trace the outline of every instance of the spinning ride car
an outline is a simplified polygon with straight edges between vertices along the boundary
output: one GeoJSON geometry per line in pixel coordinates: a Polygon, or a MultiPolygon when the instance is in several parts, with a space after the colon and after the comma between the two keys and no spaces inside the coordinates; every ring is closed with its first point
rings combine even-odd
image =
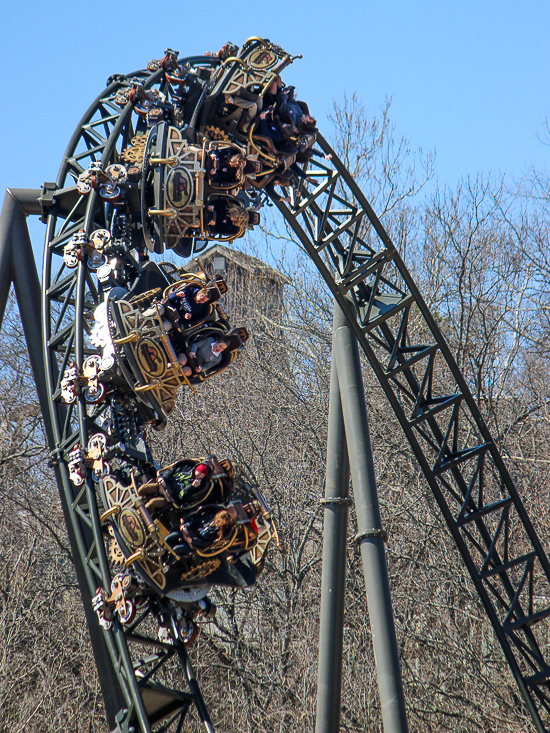
{"type": "Polygon", "coordinates": [[[152,62],[150,66],[164,69],[167,84],[166,91],[146,90],[137,82],[116,96],[120,105],[132,104],[137,117],[136,133],[120,153],[117,162],[106,167],[95,161],[79,177],[77,187],[82,195],[96,189],[101,198],[131,218],[132,239],[142,251],[161,253],[168,247],[183,257],[199,251],[211,240],[231,242],[259,223],[262,189],[273,195],[273,185],[299,187],[299,179],[307,176],[306,165],[313,152],[317,126],[305,103],[295,99],[293,87],[285,87],[279,73],[294,60],[286,51],[264,39],[252,38],[245,43],[238,56],[221,54],[222,63],[216,68],[193,69],[178,65],[176,52],[167,49],[164,59],[152,62]],[[201,92],[191,115],[189,104],[190,89],[201,92]],[[139,228],[135,212],[139,212],[139,228]]]}
{"type": "Polygon", "coordinates": [[[251,38],[244,45],[239,55],[226,58],[221,69],[214,73],[212,88],[198,114],[197,129],[209,137],[234,141],[247,146],[249,156],[256,156],[261,166],[256,176],[248,180],[249,187],[265,188],[276,182],[282,185],[295,185],[294,179],[306,176],[306,172],[298,167],[296,163],[306,163],[313,153],[316,131],[316,122],[310,114],[307,104],[294,98],[294,87],[284,87],[280,74],[296,57],[292,57],[280,47],[265,39],[251,38]]]}
{"type": "Polygon", "coordinates": [[[232,328],[219,299],[227,290],[226,282],[219,276],[209,281],[205,273],[191,273],[164,263],[159,266],[149,263],[130,289],[117,286],[106,291],[104,300],[95,308],[90,324],[90,342],[100,352],[87,357],[80,372],[73,361],[69,363],[63,377],[59,399],[73,405],[81,392],[90,405],[102,402],[108,396],[110,402],[117,394],[134,397],[140,425],[152,422],[157,427],[162,427],[174,408],[177,391],[181,386],[199,383],[221,372],[235,360],[249,338],[246,328],[232,328]],[[209,342],[222,354],[217,358],[210,354],[210,362],[203,355],[209,342]],[[197,303],[190,294],[206,293],[202,303],[197,303]],[[171,267],[173,271],[170,280],[165,274],[171,267]],[[190,311],[182,316],[182,307],[188,307],[190,311]],[[157,284],[145,291],[146,284],[157,284]],[[218,350],[215,345],[222,342],[223,346],[218,350]],[[193,302],[187,305],[188,296],[193,302]]]}
{"type": "Polygon", "coordinates": [[[111,290],[107,303],[108,326],[113,345],[117,371],[140,401],[151,407],[160,421],[164,421],[174,408],[177,390],[182,386],[200,382],[221,372],[235,360],[247,341],[248,334],[245,328],[231,328],[221,305],[217,302],[209,303],[200,317],[186,321],[179,318],[176,309],[169,303],[171,294],[177,295],[178,290],[195,285],[200,288],[206,287],[218,297],[227,289],[221,277],[207,284],[205,275],[186,273],[180,281],[167,287],[163,292],[158,289],[133,297],[116,289],[111,290]],[[202,371],[189,355],[193,343],[206,338],[227,338],[227,347],[223,356],[212,369],[202,371]],[[192,364],[193,372],[183,365],[188,361],[192,364]]]}
{"type": "MultiPolygon", "coordinates": [[[[137,596],[147,597],[152,592],[177,600],[183,598],[194,589],[200,589],[205,596],[212,584],[234,587],[251,586],[263,568],[266,551],[273,538],[278,545],[278,536],[267,504],[258,489],[254,488],[239,468],[227,459],[219,461],[214,455],[198,459],[185,459],[158,471],[154,478],[136,470],[122,480],[108,475],[100,481],[102,499],[105,509],[100,522],[109,527],[111,560],[115,566],[124,566],[133,579],[127,583],[127,601],[131,601],[121,618],[124,624],[130,621],[137,596]]],[[[105,618],[106,605],[98,602],[100,617],[105,618]]],[[[109,598],[106,591],[98,588],[98,595],[105,601],[109,598]]]]}

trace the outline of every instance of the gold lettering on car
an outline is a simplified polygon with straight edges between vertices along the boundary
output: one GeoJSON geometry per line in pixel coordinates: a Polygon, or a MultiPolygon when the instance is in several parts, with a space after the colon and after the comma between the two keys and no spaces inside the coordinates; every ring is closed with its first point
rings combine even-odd
{"type": "Polygon", "coordinates": [[[141,370],[148,376],[152,378],[158,378],[164,376],[166,369],[166,359],[159,345],[149,338],[144,338],[136,345],[136,356],[141,370]]]}
{"type": "Polygon", "coordinates": [[[277,62],[278,56],[273,52],[267,49],[263,48],[252,53],[247,61],[252,68],[259,69],[269,69],[277,62]]]}
{"type": "Polygon", "coordinates": [[[133,548],[144,546],[146,536],[145,529],[141,519],[137,513],[133,508],[126,508],[120,513],[119,520],[119,527],[123,538],[126,543],[133,548]]]}

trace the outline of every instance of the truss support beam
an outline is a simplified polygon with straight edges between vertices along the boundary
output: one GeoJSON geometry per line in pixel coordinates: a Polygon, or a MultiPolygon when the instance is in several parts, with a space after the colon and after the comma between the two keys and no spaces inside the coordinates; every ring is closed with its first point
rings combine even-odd
{"type": "MultiPolygon", "coordinates": [[[[13,282],[26,343],[50,451],[56,447],[50,416],[49,396],[45,371],[41,322],[41,287],[26,219],[30,215],[39,215],[43,214],[40,199],[43,192],[39,189],[7,189],[0,216],[0,328],[2,324],[10,289],[13,282]]],[[[116,716],[120,710],[126,707],[104,638],[92,606],[92,597],[87,584],[83,562],[72,527],[71,514],[65,494],[61,489],[63,483],[58,466],[54,466],[55,472],[77,577],[81,592],[95,660],[98,669],[108,723],[113,728],[116,724],[116,716]]]]}
{"type": "Polygon", "coordinates": [[[381,706],[384,733],[407,733],[408,729],[394,621],[384,543],[385,537],[381,522],[360,361],[358,342],[348,321],[353,319],[351,312],[347,317],[339,306],[335,304],[334,319],[334,356],[336,361],[352,482],[358,529],[356,540],[359,545],[362,558],[381,706]]]}
{"type": "MultiPolygon", "coordinates": [[[[338,733],[340,721],[345,591],[347,536],[350,473],[339,385],[335,359],[333,357],[331,368],[327,450],[327,462],[325,482],[323,545],[319,647],[316,724],[315,733],[338,733]]],[[[333,355],[335,351],[336,321],[333,330],[333,355]]]]}
{"type": "Polygon", "coordinates": [[[316,140],[329,162],[310,160],[307,180],[301,182],[302,191],[289,202],[273,200],[324,279],[349,319],[350,325],[403,430],[475,586],[538,733],[550,730],[550,661],[547,656],[550,633],[550,563],[526,509],[480,411],[440,329],[389,236],[354,179],[321,135],[316,140]]]}

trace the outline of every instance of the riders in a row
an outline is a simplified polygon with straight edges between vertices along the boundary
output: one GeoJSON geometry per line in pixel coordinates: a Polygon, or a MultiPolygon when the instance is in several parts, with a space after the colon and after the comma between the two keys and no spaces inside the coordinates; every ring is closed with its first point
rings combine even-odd
{"type": "Polygon", "coordinates": [[[153,307],[144,312],[145,317],[157,314],[162,320],[163,329],[167,332],[184,374],[189,377],[194,374],[204,374],[218,367],[222,361],[222,354],[232,343],[232,338],[221,329],[213,327],[215,322],[208,322],[212,310],[211,306],[219,299],[221,294],[215,281],[206,286],[196,281],[180,285],[153,307]],[[185,332],[204,322],[204,329],[199,329],[192,340],[185,339],[185,332]]]}
{"type": "Polygon", "coordinates": [[[274,190],[275,184],[285,189],[289,186],[297,192],[302,179],[307,179],[306,165],[313,155],[324,155],[313,148],[317,134],[316,121],[311,115],[307,104],[295,98],[295,87],[284,85],[280,76],[276,76],[269,84],[265,93],[255,101],[242,97],[236,92],[224,95],[225,103],[242,109],[238,131],[247,137],[251,150],[257,152],[266,170],[248,181],[249,185],[257,189],[264,189],[272,198],[289,200],[287,195],[281,197],[274,190]]]}
{"type": "Polygon", "coordinates": [[[220,461],[212,455],[201,459],[183,459],[157,472],[157,476],[138,488],[138,494],[147,499],[146,508],[151,511],[162,512],[166,517],[166,523],[171,530],[164,539],[178,557],[185,557],[199,550],[203,552],[216,546],[220,547],[229,540],[237,525],[245,525],[250,543],[258,534],[252,519],[258,510],[252,506],[236,501],[233,495],[235,486],[235,467],[229,460],[220,461]]]}

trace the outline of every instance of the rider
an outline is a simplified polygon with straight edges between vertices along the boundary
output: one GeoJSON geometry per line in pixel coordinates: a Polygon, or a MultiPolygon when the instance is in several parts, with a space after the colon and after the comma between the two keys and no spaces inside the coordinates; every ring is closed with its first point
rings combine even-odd
{"type": "MultiPolygon", "coordinates": [[[[207,305],[214,302],[220,298],[220,293],[217,288],[210,288],[194,284],[190,284],[179,288],[173,292],[157,306],[159,315],[164,316],[167,310],[176,315],[178,323],[184,329],[187,322],[194,318],[197,319],[206,311],[207,305]]],[[[156,315],[157,311],[154,305],[143,313],[144,318],[156,315]]],[[[163,323],[165,330],[170,330],[173,324],[171,320],[163,319],[163,323]]]]}
{"type": "Polygon", "coordinates": [[[189,349],[189,357],[199,363],[194,369],[196,373],[209,371],[219,365],[222,359],[222,352],[230,345],[230,339],[224,336],[208,336],[192,344],[189,349]]]}
{"type": "Polygon", "coordinates": [[[233,203],[225,197],[220,197],[206,206],[207,218],[207,226],[217,233],[223,235],[233,235],[238,233],[248,225],[248,212],[240,206],[233,203]]]}
{"type": "Polygon", "coordinates": [[[238,512],[233,504],[226,507],[208,506],[191,517],[180,519],[180,531],[191,550],[207,550],[215,543],[230,539],[239,516],[238,512]]]}
{"type": "Polygon", "coordinates": [[[190,284],[170,294],[164,304],[172,305],[178,313],[182,327],[186,321],[200,317],[206,309],[208,304],[214,300],[214,291],[194,284],[190,284]]]}
{"type": "Polygon", "coordinates": [[[238,515],[236,509],[231,505],[227,508],[215,505],[200,507],[191,515],[180,518],[179,527],[168,534],[165,539],[177,555],[184,556],[206,550],[219,541],[228,540],[233,532],[238,515]]]}
{"type": "Polygon", "coordinates": [[[183,460],[158,472],[158,481],[159,485],[166,495],[176,506],[181,507],[189,503],[193,503],[200,499],[207,488],[209,482],[208,478],[212,472],[211,466],[205,460],[198,463],[188,460],[183,460]]]}
{"type": "Polygon", "coordinates": [[[208,174],[211,181],[215,183],[231,183],[237,181],[246,164],[246,156],[239,152],[235,154],[234,149],[228,148],[224,150],[211,151],[208,155],[208,174]]]}

